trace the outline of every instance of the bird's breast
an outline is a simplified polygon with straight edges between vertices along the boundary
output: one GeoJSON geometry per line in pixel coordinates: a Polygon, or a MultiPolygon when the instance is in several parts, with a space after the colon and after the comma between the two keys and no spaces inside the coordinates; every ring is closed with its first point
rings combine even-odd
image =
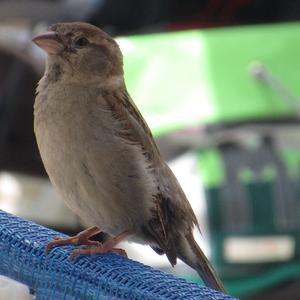
{"type": "Polygon", "coordinates": [[[50,179],[55,187],[61,194],[68,205],[79,215],[88,222],[99,227],[111,234],[117,234],[122,230],[142,226],[144,221],[150,218],[152,203],[151,198],[156,193],[157,185],[155,178],[140,146],[127,144],[114,134],[117,125],[112,113],[93,101],[91,91],[84,93],[76,93],[63,90],[54,95],[50,92],[38,95],[35,106],[35,132],[41,156],[50,179]]]}

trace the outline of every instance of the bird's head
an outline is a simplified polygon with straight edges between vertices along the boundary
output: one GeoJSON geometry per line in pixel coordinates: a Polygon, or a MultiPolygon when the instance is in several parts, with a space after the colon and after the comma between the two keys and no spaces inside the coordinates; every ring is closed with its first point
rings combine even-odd
{"type": "Polygon", "coordinates": [[[33,42],[47,53],[46,73],[51,71],[53,77],[56,73],[56,78],[52,78],[55,80],[86,81],[90,82],[92,81],[107,80],[112,77],[121,77],[123,74],[123,65],[122,54],[116,42],[106,33],[97,27],[86,23],[75,22],[73,23],[58,23],[49,27],[49,31],[33,38],[33,42]]]}

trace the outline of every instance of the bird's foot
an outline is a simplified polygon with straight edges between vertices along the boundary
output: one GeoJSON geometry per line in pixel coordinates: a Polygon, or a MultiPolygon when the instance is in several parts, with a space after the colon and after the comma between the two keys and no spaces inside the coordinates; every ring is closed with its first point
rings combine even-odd
{"type": "Polygon", "coordinates": [[[48,243],[45,250],[45,255],[47,255],[51,249],[57,246],[64,245],[86,245],[92,247],[101,247],[102,243],[95,241],[89,240],[89,238],[95,235],[100,232],[99,228],[95,226],[87,229],[81,232],[75,236],[65,239],[58,238],[48,243]]]}
{"type": "Polygon", "coordinates": [[[83,255],[93,256],[97,254],[114,253],[115,253],[122,256],[127,257],[127,254],[125,250],[123,249],[117,248],[105,249],[105,247],[99,246],[100,247],[91,246],[90,247],[82,248],[75,249],[71,254],[70,256],[70,260],[73,260],[77,258],[78,256],[83,255]]]}
{"type": "Polygon", "coordinates": [[[84,248],[79,248],[74,250],[71,254],[70,259],[72,260],[79,256],[80,255],[88,255],[93,256],[91,255],[110,253],[115,253],[122,256],[127,257],[126,251],[122,249],[119,248],[115,248],[116,244],[125,239],[129,234],[127,231],[124,232],[114,237],[100,245],[96,246],[94,245],[84,248]]]}

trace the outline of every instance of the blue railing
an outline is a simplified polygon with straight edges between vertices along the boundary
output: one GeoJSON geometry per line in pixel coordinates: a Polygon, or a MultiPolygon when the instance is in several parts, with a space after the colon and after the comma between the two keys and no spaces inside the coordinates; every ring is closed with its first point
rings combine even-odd
{"type": "Polygon", "coordinates": [[[233,298],[210,289],[173,276],[131,260],[114,254],[99,255],[92,257],[81,256],[74,261],[68,259],[73,246],[58,247],[50,251],[48,256],[44,255],[45,244],[51,240],[61,234],[16,216],[0,211],[0,273],[27,285],[36,293],[36,300],[58,300],[62,299],[69,300],[81,299],[85,300],[122,299],[148,300],[178,299],[183,300],[187,299],[228,300],[233,298]]]}

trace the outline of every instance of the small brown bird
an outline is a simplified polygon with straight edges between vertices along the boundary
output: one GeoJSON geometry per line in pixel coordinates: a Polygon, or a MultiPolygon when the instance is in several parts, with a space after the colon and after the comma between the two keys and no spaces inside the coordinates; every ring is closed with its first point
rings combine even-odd
{"type": "Polygon", "coordinates": [[[166,254],[170,262],[174,266],[178,257],[198,272],[206,284],[210,287],[224,292],[224,287],[200,248],[195,241],[192,233],[193,227],[198,225],[194,212],[174,175],[162,158],[149,129],[141,114],[129,96],[124,82],[122,54],[115,40],[97,27],[84,23],[58,23],[50,27],[50,31],[36,37],[32,40],[47,53],[46,70],[38,85],[34,109],[34,125],[37,142],[44,165],[51,181],[69,207],[92,227],[67,240],[56,240],[49,243],[47,251],[56,245],[71,244],[84,244],[88,247],[76,249],[71,255],[104,253],[112,251],[125,255],[124,251],[115,247],[120,240],[127,240],[149,245],[159,254],[166,254]],[[88,239],[97,233],[100,229],[114,237],[102,244],[88,239]]]}

